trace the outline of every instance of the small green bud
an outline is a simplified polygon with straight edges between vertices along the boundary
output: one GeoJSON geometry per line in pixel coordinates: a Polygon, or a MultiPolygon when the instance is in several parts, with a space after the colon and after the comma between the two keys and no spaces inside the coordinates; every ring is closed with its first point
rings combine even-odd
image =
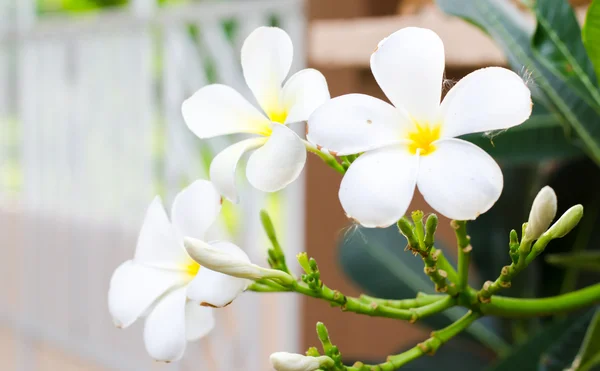
{"type": "Polygon", "coordinates": [[[316,347],[311,347],[307,350],[306,355],[309,356],[314,357],[318,357],[321,355],[316,347]]]}
{"type": "Polygon", "coordinates": [[[529,217],[523,238],[532,241],[538,239],[549,227],[556,215],[557,207],[557,198],[553,189],[549,186],[545,186],[538,193],[533,202],[529,217]]]}
{"type": "Polygon", "coordinates": [[[549,228],[545,234],[546,235],[553,239],[560,238],[564,237],[567,234],[577,225],[583,216],[583,206],[579,204],[574,206],[569,209],[549,228]]]}
{"type": "Polygon", "coordinates": [[[424,230],[423,219],[424,213],[420,210],[416,210],[412,212],[411,216],[413,220],[414,224],[414,231],[417,239],[419,243],[419,247],[424,248],[424,242],[425,234],[424,230]]]}
{"type": "Polygon", "coordinates": [[[306,252],[301,252],[303,253],[299,253],[296,257],[299,264],[307,274],[311,272],[311,268],[309,264],[309,261],[308,256],[306,252]]]}
{"type": "Polygon", "coordinates": [[[425,234],[424,243],[426,248],[428,249],[432,247],[434,243],[435,238],[435,234],[438,224],[438,218],[436,214],[431,214],[427,219],[425,229],[426,229],[425,234]]]}
{"type": "Polygon", "coordinates": [[[410,247],[415,249],[419,247],[418,241],[415,236],[413,227],[409,220],[405,217],[402,217],[397,223],[398,227],[400,231],[406,238],[410,247]]]}
{"type": "Polygon", "coordinates": [[[318,270],[318,266],[316,260],[314,258],[310,258],[309,262],[309,266],[312,272],[317,272],[318,270]]]}
{"type": "Polygon", "coordinates": [[[330,352],[330,351],[332,347],[333,346],[329,337],[328,331],[325,325],[321,322],[317,322],[316,329],[318,337],[321,342],[323,346],[323,348],[326,353],[330,352]]]}
{"type": "Polygon", "coordinates": [[[509,243],[510,251],[513,252],[518,248],[519,244],[518,235],[516,231],[517,230],[512,229],[510,233],[510,237],[509,243]]]}
{"type": "Polygon", "coordinates": [[[260,216],[261,222],[266,233],[270,241],[276,239],[276,235],[274,227],[271,219],[267,211],[263,209],[263,210],[260,211],[260,216]]]}

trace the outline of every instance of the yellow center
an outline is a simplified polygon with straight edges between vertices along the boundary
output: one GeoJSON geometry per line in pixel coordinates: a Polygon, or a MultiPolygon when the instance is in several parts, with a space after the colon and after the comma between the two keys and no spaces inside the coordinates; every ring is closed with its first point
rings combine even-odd
{"type": "Polygon", "coordinates": [[[270,120],[277,123],[284,124],[288,114],[284,108],[278,108],[280,109],[269,110],[268,115],[270,120]]]}
{"type": "Polygon", "coordinates": [[[427,155],[435,151],[436,147],[432,143],[440,138],[441,125],[432,125],[426,124],[422,125],[416,122],[414,128],[410,131],[408,133],[407,137],[410,142],[408,147],[410,152],[415,155],[418,153],[423,156],[427,155]]]}
{"type": "Polygon", "coordinates": [[[201,266],[196,262],[190,259],[188,263],[184,265],[183,269],[187,275],[192,276],[190,277],[195,277],[200,269],[201,266]]]}

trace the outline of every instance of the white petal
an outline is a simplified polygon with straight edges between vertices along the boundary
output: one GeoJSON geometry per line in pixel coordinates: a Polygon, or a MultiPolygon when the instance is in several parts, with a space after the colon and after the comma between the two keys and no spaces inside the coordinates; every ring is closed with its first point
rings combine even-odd
{"type": "Polygon", "coordinates": [[[180,238],[187,236],[193,237],[199,239],[203,239],[206,231],[215,221],[221,209],[221,197],[211,182],[204,180],[197,180],[179,193],[176,197],[173,203],[171,216],[173,226],[179,234],[180,238]]]}
{"type": "Polygon", "coordinates": [[[182,107],[183,118],[191,131],[200,138],[206,138],[235,133],[250,133],[263,134],[269,131],[270,121],[236,91],[228,86],[219,84],[213,84],[202,88],[189,98],[183,102],[182,107]]]}
{"type": "Polygon", "coordinates": [[[287,114],[286,123],[291,123],[307,121],[309,117],[317,108],[330,99],[330,95],[327,83],[322,73],[314,69],[304,69],[293,75],[286,83],[283,88],[283,101],[287,114]]]}
{"type": "Polygon", "coordinates": [[[158,361],[169,362],[180,360],[183,355],[187,344],[186,333],[185,306],[186,308],[186,288],[182,287],[164,296],[155,306],[146,319],[144,331],[144,338],[146,349],[150,356],[158,361]]]}
{"type": "Polygon", "coordinates": [[[405,109],[411,117],[420,122],[431,122],[435,117],[441,98],[441,87],[445,65],[444,48],[442,41],[436,33],[428,29],[413,27],[407,27],[396,32],[380,42],[376,50],[371,57],[371,69],[376,80],[386,95],[396,107],[405,109]]]}
{"type": "Polygon", "coordinates": [[[249,158],[246,170],[246,174],[249,181],[255,188],[267,192],[275,192],[285,187],[296,179],[300,174],[306,161],[306,150],[303,142],[292,130],[283,125],[274,125],[273,132],[265,144],[254,152],[249,158]]]}
{"type": "Polygon", "coordinates": [[[138,318],[162,295],[167,291],[175,287],[186,283],[186,277],[181,273],[176,271],[162,270],[140,264],[137,264],[130,260],[123,263],[114,272],[110,282],[108,297],[108,303],[109,311],[116,326],[120,328],[125,328],[131,325],[138,318]]]}
{"type": "MultiPolygon", "coordinates": [[[[192,301],[208,306],[217,307],[223,307],[229,304],[240,294],[246,289],[250,281],[242,278],[238,278],[213,271],[203,266],[189,286],[187,294],[192,301]]],[[[220,241],[211,243],[211,246],[229,254],[234,258],[243,260],[250,263],[250,260],[244,251],[234,244],[229,242],[220,241]]]]}
{"type": "Polygon", "coordinates": [[[210,167],[210,178],[217,190],[228,199],[233,202],[238,202],[238,197],[236,189],[236,170],[238,162],[245,152],[262,146],[268,138],[260,137],[243,140],[226,148],[217,155],[213,160],[210,167]]]}
{"type": "Polygon", "coordinates": [[[323,148],[341,155],[353,154],[383,147],[398,142],[402,135],[403,129],[410,125],[410,119],[404,115],[398,110],[384,101],[362,94],[349,94],[334,98],[319,107],[309,118],[307,133],[307,140],[323,148]]]}
{"type": "Polygon", "coordinates": [[[362,155],[350,166],[343,179],[340,187],[339,196],[342,205],[348,217],[352,218],[365,227],[386,227],[391,225],[403,216],[407,209],[413,196],[416,182],[419,163],[419,156],[411,155],[406,146],[399,145],[368,152],[362,155]]]}
{"type": "Polygon", "coordinates": [[[521,124],[531,115],[532,105],[530,90],[519,75],[507,69],[499,67],[490,67],[474,71],[462,79],[448,92],[440,108],[440,119],[443,124],[442,137],[455,137],[463,134],[505,129],[521,124]]]}
{"type": "Polygon", "coordinates": [[[147,211],[138,239],[134,260],[135,262],[166,269],[173,269],[177,270],[189,263],[189,258],[181,242],[178,238],[170,222],[162,205],[160,198],[157,196],[150,205],[147,211]]]}
{"type": "Polygon", "coordinates": [[[273,114],[279,112],[282,108],[281,90],[282,84],[290,69],[293,57],[293,47],[291,39],[284,30],[274,27],[259,27],[250,34],[245,41],[241,51],[241,61],[245,80],[266,114],[273,119],[273,114]]]}
{"type": "Polygon", "coordinates": [[[185,308],[186,330],[186,335],[187,341],[195,341],[205,336],[213,329],[215,324],[214,311],[212,308],[200,306],[194,302],[188,301],[185,308]]]}
{"type": "Polygon", "coordinates": [[[457,139],[445,139],[436,143],[436,150],[429,155],[421,157],[421,162],[418,179],[418,187],[428,204],[443,215],[451,219],[460,220],[471,220],[490,209],[500,196],[503,186],[503,175],[497,163],[484,151],[471,143],[457,139]]]}

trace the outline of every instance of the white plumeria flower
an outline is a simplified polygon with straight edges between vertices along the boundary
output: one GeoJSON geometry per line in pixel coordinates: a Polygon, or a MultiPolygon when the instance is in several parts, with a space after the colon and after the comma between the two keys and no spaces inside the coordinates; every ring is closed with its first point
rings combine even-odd
{"type": "Polygon", "coordinates": [[[309,120],[308,140],[340,155],[363,153],[349,168],[342,181],[339,193],[341,203],[347,215],[367,227],[386,227],[397,221],[406,211],[417,187],[429,205],[449,219],[470,220],[487,211],[499,199],[503,186],[503,176],[497,163],[482,149],[456,137],[465,134],[505,129],[521,124],[530,116],[532,107],[530,91],[518,75],[506,69],[495,67],[485,68],[472,72],[455,85],[440,104],[445,61],[443,42],[432,30],[411,27],[402,29],[381,41],[371,57],[371,69],[376,80],[393,105],[367,95],[351,94],[334,98],[316,110],[309,120]]]}
{"type": "Polygon", "coordinates": [[[329,368],[335,364],[329,356],[312,357],[299,354],[283,352],[277,352],[270,355],[270,360],[273,367],[276,371],[314,371],[324,366],[329,368]]]}
{"type": "Polygon", "coordinates": [[[306,159],[305,143],[289,128],[288,124],[306,121],[315,109],[330,98],[326,80],[318,70],[305,69],[296,73],[281,87],[292,65],[293,49],[291,39],[284,30],[273,27],[260,27],[251,33],[245,41],[241,51],[241,62],[245,80],[264,112],[259,111],[232,88],[219,84],[209,85],[200,89],[182,104],[182,114],[190,130],[202,139],[234,133],[246,133],[258,135],[229,146],[215,157],[210,167],[210,178],[222,195],[237,203],[237,194],[235,184],[235,170],[240,159],[245,152],[257,149],[249,158],[246,170],[246,175],[250,183],[256,188],[266,192],[273,192],[283,188],[295,180],[303,169],[306,159]]]}
{"type": "MultiPolygon", "coordinates": [[[[235,299],[247,286],[250,281],[225,275],[200,266],[187,253],[183,244],[184,235],[202,239],[219,214],[221,206],[221,197],[210,182],[200,179],[179,193],[173,203],[170,223],[159,197],[155,198],[148,208],[138,240],[134,258],[123,263],[115,271],[111,279],[108,297],[109,310],[116,327],[127,328],[139,318],[146,317],[144,339],[147,351],[156,360],[168,362],[180,359],[185,351],[187,341],[193,341],[207,334],[214,326],[212,307],[223,307],[235,299]]],[[[248,258],[240,248],[229,242],[210,243],[215,248],[248,258]]]]}

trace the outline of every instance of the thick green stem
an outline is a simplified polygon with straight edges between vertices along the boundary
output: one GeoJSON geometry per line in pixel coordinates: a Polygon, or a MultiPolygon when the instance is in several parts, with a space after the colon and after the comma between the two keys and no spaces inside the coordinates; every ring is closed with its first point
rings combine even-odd
{"type": "Polygon", "coordinates": [[[460,292],[464,291],[468,285],[468,277],[470,261],[470,253],[472,249],[470,242],[470,238],[467,234],[466,227],[466,221],[459,221],[453,220],[451,224],[455,231],[457,240],[458,254],[458,276],[457,287],[460,292]]]}
{"type": "Polygon", "coordinates": [[[368,304],[372,303],[376,303],[380,305],[385,305],[393,308],[400,309],[408,309],[420,307],[436,302],[445,298],[448,295],[419,295],[414,299],[406,299],[398,300],[382,299],[362,294],[360,297],[360,300],[368,304]]]}
{"type": "Polygon", "coordinates": [[[382,317],[399,319],[414,322],[420,318],[428,317],[456,305],[457,302],[455,298],[447,296],[442,299],[426,305],[417,308],[403,309],[396,308],[374,302],[369,304],[357,298],[344,296],[340,291],[332,290],[328,287],[324,285],[318,290],[314,290],[301,283],[298,283],[293,287],[293,291],[312,297],[326,300],[331,304],[339,307],[344,311],[376,317],[382,317]]]}
{"type": "Polygon", "coordinates": [[[404,352],[397,355],[389,356],[386,362],[378,365],[356,365],[351,367],[347,367],[347,371],[393,371],[418,358],[426,354],[433,354],[445,343],[455,336],[462,332],[482,315],[471,311],[452,324],[445,328],[437,331],[432,332],[431,337],[414,347],[404,352]]]}
{"type": "Polygon", "coordinates": [[[346,170],[343,165],[339,163],[334,156],[328,153],[323,152],[313,144],[306,141],[304,141],[305,146],[308,151],[313,153],[320,157],[326,164],[341,174],[345,174],[346,170]]]}
{"type": "Polygon", "coordinates": [[[505,317],[521,317],[550,315],[562,312],[566,312],[592,305],[600,303],[600,283],[573,292],[553,297],[534,299],[524,299],[496,296],[492,296],[490,303],[482,303],[479,308],[483,314],[500,316],[505,317]]]}

